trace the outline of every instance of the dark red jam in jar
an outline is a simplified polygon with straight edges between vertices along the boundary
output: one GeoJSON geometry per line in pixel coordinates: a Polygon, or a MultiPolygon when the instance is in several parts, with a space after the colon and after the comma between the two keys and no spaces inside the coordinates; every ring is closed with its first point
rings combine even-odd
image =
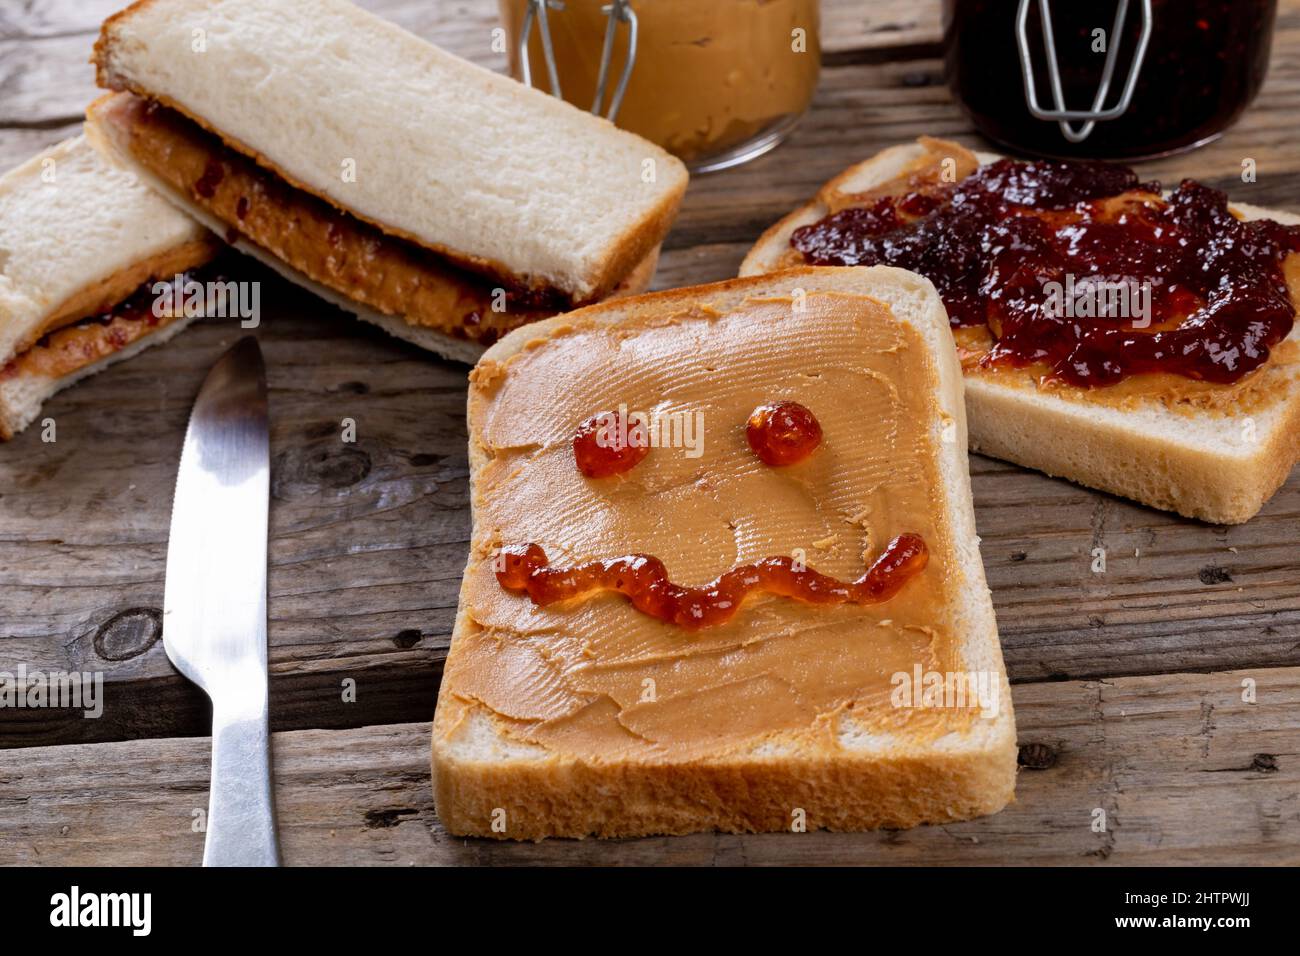
{"type": "MultiPolygon", "coordinates": [[[[1024,32],[1017,28],[1023,0],[944,0],[944,37],[947,81],[980,132],[1013,150],[1045,156],[1124,158],[1151,157],[1191,147],[1213,138],[1236,121],[1258,92],[1267,71],[1277,0],[1150,0],[1149,31],[1144,0],[1025,0],[1024,32]],[[1076,142],[1066,135],[1059,120],[1039,118],[1031,113],[1022,56],[1028,54],[1035,95],[1041,111],[1108,111],[1120,105],[1134,65],[1138,65],[1128,106],[1115,118],[1100,119],[1076,142]],[[1097,101],[1109,55],[1115,56],[1106,95],[1097,101]],[[1050,73],[1053,49],[1062,96],[1057,102],[1050,73]],[[1047,7],[1052,42],[1049,50],[1042,12],[1047,7]],[[1148,37],[1144,55],[1139,57],[1144,31],[1148,37]],[[1123,23],[1114,29],[1122,5],[1123,23]]],[[[1075,134],[1084,132],[1086,120],[1067,120],[1075,134]]]]}
{"type": "Polygon", "coordinates": [[[1288,256],[1300,251],[1300,229],[1267,220],[1245,222],[1232,215],[1224,193],[1189,180],[1180,183],[1165,202],[1156,183],[1141,183],[1132,169],[1094,161],[1003,161],[987,164],[955,184],[932,187],[922,204],[914,194],[880,198],[863,208],[847,208],[793,232],[791,243],[811,265],[893,265],[924,274],[936,284],[954,326],[987,326],[994,341],[981,364],[1046,367],[1048,376],[1081,387],[1106,386],[1138,373],[1163,372],[1215,383],[1234,383],[1267,361],[1271,348],[1288,336],[1296,316],[1283,266],[1288,256]]]}

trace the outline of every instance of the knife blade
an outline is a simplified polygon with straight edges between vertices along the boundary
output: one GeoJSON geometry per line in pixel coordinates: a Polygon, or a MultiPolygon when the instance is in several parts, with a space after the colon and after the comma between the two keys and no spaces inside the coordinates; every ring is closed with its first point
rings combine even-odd
{"type": "Polygon", "coordinates": [[[163,640],[166,653],[180,672],[206,692],[213,708],[212,767],[203,866],[279,866],[270,765],[267,662],[266,587],[269,482],[269,438],[265,368],[257,340],[246,336],[228,350],[211,369],[193,406],[180,459],[169,535],[164,598],[163,640]]]}

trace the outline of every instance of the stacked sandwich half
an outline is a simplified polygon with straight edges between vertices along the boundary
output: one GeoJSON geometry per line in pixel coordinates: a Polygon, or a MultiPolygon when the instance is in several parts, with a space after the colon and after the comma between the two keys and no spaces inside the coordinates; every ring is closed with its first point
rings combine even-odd
{"type": "Polygon", "coordinates": [[[497,338],[522,324],[646,287],[687,183],[684,165],[661,149],[569,104],[463,61],[343,0],[142,0],[106,21],[93,55],[100,84],[111,92],[89,108],[85,138],[67,142],[0,179],[0,437],[8,438],[34,420],[41,402],[58,387],[179,330],[183,323],[159,322],[145,291],[210,259],[225,241],[368,322],[449,358],[472,362],[497,338]],[[132,314],[150,319],[129,324],[110,310],[129,298],[132,314]],[[51,334],[76,321],[85,327],[52,340],[51,334]]]}
{"type": "Polygon", "coordinates": [[[0,439],[8,440],[35,420],[44,401],[56,391],[119,360],[173,336],[198,316],[178,309],[155,309],[154,282],[170,282],[208,264],[221,244],[205,230],[111,163],[79,136],[43,152],[0,178],[0,439]]]}
{"type": "Polygon", "coordinates": [[[94,56],[100,86],[121,92],[98,101],[89,112],[91,133],[151,185],[227,240],[317,293],[396,334],[452,358],[472,360],[501,334],[525,322],[646,285],[686,185],[685,167],[661,149],[562,102],[466,62],[342,0],[287,4],[261,0],[144,0],[105,22],[94,56]]]}

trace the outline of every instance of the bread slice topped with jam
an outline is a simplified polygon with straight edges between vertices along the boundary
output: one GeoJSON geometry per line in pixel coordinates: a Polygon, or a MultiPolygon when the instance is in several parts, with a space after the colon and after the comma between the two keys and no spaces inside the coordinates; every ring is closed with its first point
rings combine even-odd
{"type": "Polygon", "coordinates": [[[647,286],[689,178],[683,163],[658,147],[563,101],[467,62],[344,0],[140,0],[104,22],[93,58],[100,87],[117,92],[92,106],[88,119],[94,133],[145,181],[235,245],[323,297],[394,334],[452,358],[472,362],[499,335],[530,320],[647,286]]]}
{"type": "Polygon", "coordinates": [[[1013,796],[1017,757],[1012,707],[973,521],[959,368],[943,304],[928,279],[886,267],[800,270],[622,299],[517,329],[489,350],[471,373],[468,415],[473,525],[471,548],[433,727],[433,768],[438,815],[451,833],[508,839],[816,829],[849,830],[956,820],[999,811],[1013,796]]]}
{"type": "Polygon", "coordinates": [[[770,228],[744,259],[742,277],[803,265],[895,265],[932,278],[947,306],[962,364],[972,449],[1207,522],[1240,523],[1256,514],[1300,460],[1300,330],[1294,322],[1300,290],[1300,216],[1229,203],[1225,195],[1189,180],[1168,191],[1121,166],[1092,162],[1022,162],[969,151],[955,143],[926,138],[881,152],[828,182],[814,199],[770,228]]]}

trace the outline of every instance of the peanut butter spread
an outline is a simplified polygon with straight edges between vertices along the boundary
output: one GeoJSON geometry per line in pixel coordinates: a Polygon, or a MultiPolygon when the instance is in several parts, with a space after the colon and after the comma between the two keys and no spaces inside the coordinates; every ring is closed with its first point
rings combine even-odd
{"type": "Polygon", "coordinates": [[[203,238],[182,244],[153,256],[144,258],[96,283],[86,286],[57,307],[43,325],[36,338],[91,316],[103,316],[136,292],[143,284],[152,279],[171,280],[176,274],[183,273],[212,259],[223,246],[215,237],[205,233],[203,238]]]}
{"type": "MultiPolygon", "coordinates": [[[[904,164],[893,177],[880,184],[861,191],[853,192],[847,190],[854,177],[852,170],[832,180],[819,192],[818,197],[832,214],[848,207],[869,205],[873,200],[913,193],[926,193],[942,187],[944,183],[959,181],[977,170],[980,164],[977,155],[955,143],[922,135],[917,142],[922,148],[921,152],[904,164]]],[[[802,264],[803,257],[794,249],[788,263],[792,266],[802,264]]]]}
{"type": "Polygon", "coordinates": [[[81,290],[59,306],[43,326],[43,334],[0,367],[0,379],[23,377],[58,379],[82,369],[173,323],[169,315],[154,316],[152,287],[155,281],[171,282],[175,276],[186,274],[212,260],[222,246],[214,237],[206,237],[162,251],[81,290]]]}
{"type": "Polygon", "coordinates": [[[152,174],[227,227],[228,241],[244,237],[319,284],[387,315],[400,316],[412,324],[436,329],[468,340],[488,344],[510,329],[561,310],[567,304],[554,294],[508,290],[496,282],[459,269],[435,253],[376,228],[291,185],[175,111],[130,94],[120,94],[97,108],[123,147],[152,174]]]}
{"type": "Polygon", "coordinates": [[[672,759],[754,752],[768,744],[833,749],[845,723],[905,737],[967,727],[973,711],[891,706],[892,677],[905,671],[962,671],[954,613],[962,576],[941,509],[934,370],[918,332],[893,320],[885,306],[866,296],[811,294],[802,313],[787,299],[752,299],[729,311],[702,306],[679,314],[629,317],[612,326],[578,316],[500,362],[481,362],[472,375],[469,402],[474,532],[458,624],[440,695],[439,732],[449,735],[475,710],[486,710],[506,736],[584,759],[672,759]],[[818,607],[770,597],[752,597],[729,623],[692,633],[639,613],[619,595],[607,594],[541,607],[499,586],[493,559],[501,546],[533,540],[566,564],[642,552],[662,559],[674,581],[696,586],[741,563],[773,555],[805,555],[808,566],[843,579],[854,578],[891,537],[906,530],[921,535],[930,546],[930,563],[891,600],[875,606],[818,607]],[[622,406],[648,416],[652,434],[673,434],[663,423],[692,422],[703,438],[673,448],[660,443],[632,470],[609,478],[585,479],[574,466],[574,428],[597,411],[622,406]],[[809,459],[780,469],[762,463],[746,444],[746,420],[758,404],[792,400],[813,411],[822,426],[823,441],[809,459]]]}
{"type": "Polygon", "coordinates": [[[160,317],[154,316],[148,297],[138,294],[99,315],[48,333],[0,369],[0,380],[18,377],[60,379],[113,354],[141,339],[171,324],[176,318],[165,314],[160,317]]]}

